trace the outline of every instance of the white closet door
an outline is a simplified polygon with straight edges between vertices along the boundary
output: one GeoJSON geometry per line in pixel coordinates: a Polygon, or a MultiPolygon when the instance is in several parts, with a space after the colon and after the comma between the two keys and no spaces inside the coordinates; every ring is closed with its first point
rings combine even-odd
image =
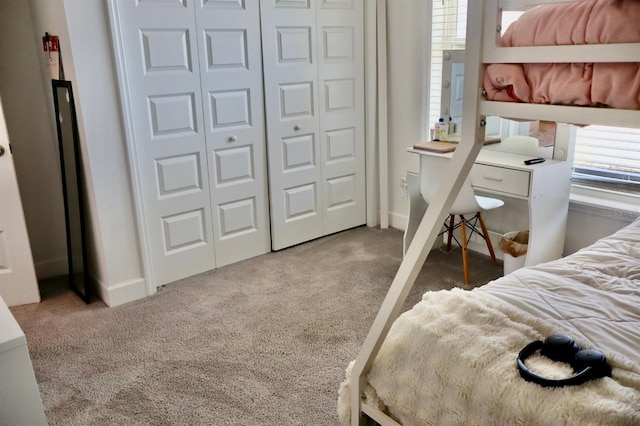
{"type": "Polygon", "coordinates": [[[264,57],[265,93],[269,154],[269,177],[271,202],[272,246],[276,250],[365,223],[364,137],[363,0],[265,0],[261,2],[262,18],[262,38],[264,57]]]}
{"type": "Polygon", "coordinates": [[[218,267],[270,251],[270,238],[266,162],[266,140],[264,120],[260,34],[260,9],[257,1],[232,0],[205,0],[196,4],[196,13],[204,114],[204,128],[208,158],[216,261],[218,267]]]}
{"type": "Polygon", "coordinates": [[[263,55],[268,144],[271,210],[272,247],[276,250],[319,237],[323,235],[322,200],[321,153],[319,140],[317,58],[316,51],[316,14],[313,0],[262,0],[261,6],[263,55]]]}
{"type": "Polygon", "coordinates": [[[323,0],[317,2],[317,28],[319,77],[319,113],[322,180],[323,190],[323,231],[325,235],[364,224],[366,220],[364,124],[364,22],[363,0],[323,0]]]}
{"type": "Polygon", "coordinates": [[[144,217],[155,284],[159,285],[214,268],[215,264],[210,194],[202,106],[200,76],[193,2],[186,0],[142,0],[138,1],[117,1],[117,10],[123,43],[131,120],[133,125],[135,150],[142,189],[144,217]]]}

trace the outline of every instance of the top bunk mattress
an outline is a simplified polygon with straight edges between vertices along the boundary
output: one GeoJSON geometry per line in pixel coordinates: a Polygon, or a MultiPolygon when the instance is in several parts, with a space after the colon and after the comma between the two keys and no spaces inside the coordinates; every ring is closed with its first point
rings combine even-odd
{"type": "MultiPolygon", "coordinates": [[[[403,425],[460,424],[587,424],[632,425],[640,424],[640,220],[640,219],[627,227],[570,256],[533,267],[523,268],[479,288],[469,291],[458,289],[425,293],[421,301],[395,321],[368,374],[367,397],[403,425]],[[612,368],[612,376],[587,382],[579,386],[556,388],[545,388],[521,379],[516,367],[517,353],[527,344],[556,333],[568,334],[584,349],[597,349],[605,354],[612,368]]],[[[565,378],[573,373],[568,366],[534,355],[527,362],[530,368],[550,378],[565,378]]],[[[348,405],[349,369],[347,379],[340,392],[339,413],[348,405]]]]}
{"type": "MultiPolygon", "coordinates": [[[[484,80],[487,100],[513,102],[600,107],[609,107],[619,109],[640,110],[640,64],[636,62],[618,63],[561,63],[562,57],[548,63],[514,64],[492,64],[487,67],[484,80]]],[[[506,30],[501,39],[501,47],[636,43],[640,42],[640,0],[586,0],[578,2],[550,4],[536,7],[526,12],[506,30]]]]}

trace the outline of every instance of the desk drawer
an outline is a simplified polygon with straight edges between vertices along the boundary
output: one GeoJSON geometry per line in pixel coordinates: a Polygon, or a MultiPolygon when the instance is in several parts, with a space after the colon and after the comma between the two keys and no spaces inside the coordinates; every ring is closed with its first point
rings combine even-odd
{"type": "Polygon", "coordinates": [[[529,188],[530,172],[526,171],[509,169],[481,164],[475,164],[470,173],[470,178],[472,186],[493,191],[497,191],[525,197],[529,197],[529,188]]]}

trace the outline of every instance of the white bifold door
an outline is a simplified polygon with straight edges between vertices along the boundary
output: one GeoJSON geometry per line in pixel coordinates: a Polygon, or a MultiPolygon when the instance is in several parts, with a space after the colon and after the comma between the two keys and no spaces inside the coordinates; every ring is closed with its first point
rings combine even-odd
{"type": "Polygon", "coordinates": [[[149,0],[127,1],[114,0],[112,4],[119,38],[129,122],[130,135],[141,192],[145,236],[155,284],[159,285],[270,251],[261,59],[259,10],[257,1],[231,0],[149,0]]]}
{"type": "Polygon", "coordinates": [[[364,125],[364,55],[363,0],[261,0],[262,37],[269,161],[269,176],[271,207],[272,246],[276,250],[318,237],[364,224],[366,220],[365,194],[364,125]]]}
{"type": "Polygon", "coordinates": [[[147,256],[156,286],[194,274],[365,223],[363,19],[363,0],[111,0],[111,5],[129,135],[147,256]]]}

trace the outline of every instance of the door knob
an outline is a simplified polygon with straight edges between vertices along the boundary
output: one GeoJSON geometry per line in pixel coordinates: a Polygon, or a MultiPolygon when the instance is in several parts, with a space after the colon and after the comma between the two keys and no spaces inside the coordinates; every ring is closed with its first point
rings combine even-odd
{"type": "Polygon", "coordinates": [[[298,131],[301,130],[301,126],[299,125],[295,125],[294,127],[294,131],[298,131]]]}
{"type": "Polygon", "coordinates": [[[237,139],[238,138],[234,135],[233,135],[229,137],[228,140],[230,142],[235,142],[237,139]]]}
{"type": "Polygon", "coordinates": [[[4,147],[0,145],[0,157],[4,155],[5,152],[5,148],[4,147]]]}

